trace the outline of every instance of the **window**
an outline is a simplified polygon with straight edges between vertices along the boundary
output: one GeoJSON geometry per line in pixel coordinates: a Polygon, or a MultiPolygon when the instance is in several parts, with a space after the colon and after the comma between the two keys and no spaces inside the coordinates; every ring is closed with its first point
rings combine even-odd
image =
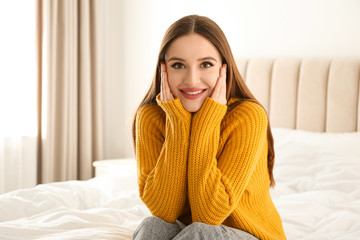
{"type": "Polygon", "coordinates": [[[36,177],[36,148],[36,137],[37,129],[36,118],[37,114],[36,107],[37,84],[36,75],[36,63],[35,26],[36,22],[35,13],[35,1],[24,0],[0,1],[0,28],[1,32],[0,43],[0,150],[0,193],[23,187],[34,185],[36,177]]]}

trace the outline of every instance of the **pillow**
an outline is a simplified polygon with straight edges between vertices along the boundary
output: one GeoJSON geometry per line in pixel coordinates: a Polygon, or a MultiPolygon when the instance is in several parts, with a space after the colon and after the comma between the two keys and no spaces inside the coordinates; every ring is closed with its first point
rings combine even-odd
{"type": "Polygon", "coordinates": [[[274,140],[275,159],[274,176],[277,183],[282,183],[292,187],[298,191],[304,191],[316,189],[333,188],[340,188],[345,191],[349,190],[348,181],[359,181],[360,157],[360,132],[342,133],[323,133],[299,130],[280,128],[272,128],[274,140]]]}

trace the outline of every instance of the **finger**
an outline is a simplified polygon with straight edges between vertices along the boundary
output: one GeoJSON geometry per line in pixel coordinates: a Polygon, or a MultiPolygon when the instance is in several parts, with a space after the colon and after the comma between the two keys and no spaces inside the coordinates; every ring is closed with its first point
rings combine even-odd
{"type": "Polygon", "coordinates": [[[165,72],[162,73],[163,78],[163,82],[164,94],[165,101],[168,101],[169,99],[169,91],[167,81],[167,77],[165,72]]]}
{"type": "Polygon", "coordinates": [[[219,88],[218,97],[219,97],[223,96],[221,95],[223,91],[224,85],[225,83],[226,85],[226,64],[223,64],[221,68],[220,67],[219,80],[218,78],[219,84],[219,88]]]}
{"type": "Polygon", "coordinates": [[[223,65],[222,74],[221,89],[219,94],[220,102],[221,103],[225,105],[227,101],[226,98],[226,78],[227,68],[226,64],[223,65]]]}
{"type": "Polygon", "coordinates": [[[167,75],[167,73],[165,72],[163,72],[164,82],[165,92],[166,96],[166,100],[169,101],[174,99],[173,94],[172,95],[168,80],[167,75]]]}
{"type": "Polygon", "coordinates": [[[162,74],[161,72],[161,76],[160,91],[160,100],[163,101],[163,81],[162,74]]]}
{"type": "Polygon", "coordinates": [[[161,74],[160,72],[161,76],[160,74],[161,79],[161,83],[160,96],[160,100],[163,101],[165,100],[165,92],[164,83],[163,64],[161,64],[161,74]]]}
{"type": "MultiPolygon", "coordinates": [[[[226,64],[224,64],[222,70],[222,90],[225,91],[226,91],[226,78],[227,68],[226,64]]],[[[226,92],[223,94],[226,95],[226,92]]]]}
{"type": "Polygon", "coordinates": [[[163,61],[162,64],[162,72],[168,73],[167,72],[167,68],[165,63],[163,61]]]}
{"type": "Polygon", "coordinates": [[[226,77],[227,65],[225,64],[223,64],[222,69],[222,75],[226,80],[226,77]]]}
{"type": "Polygon", "coordinates": [[[221,83],[221,72],[218,78],[211,97],[212,98],[217,101],[218,101],[219,93],[220,93],[221,83]]]}

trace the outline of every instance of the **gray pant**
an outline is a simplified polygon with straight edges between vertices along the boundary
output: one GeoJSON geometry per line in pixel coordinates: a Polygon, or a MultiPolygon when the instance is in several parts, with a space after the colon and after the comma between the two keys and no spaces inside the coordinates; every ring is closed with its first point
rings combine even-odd
{"type": "Polygon", "coordinates": [[[144,219],[135,231],[132,239],[136,240],[140,239],[153,240],[165,240],[169,239],[180,240],[184,240],[188,239],[190,240],[211,239],[209,240],[215,239],[230,240],[234,239],[239,240],[257,240],[257,238],[246,232],[241,230],[222,225],[218,226],[208,225],[204,223],[196,222],[186,226],[182,223],[179,220],[172,224],[165,221],[160,218],[153,216],[144,219]]]}

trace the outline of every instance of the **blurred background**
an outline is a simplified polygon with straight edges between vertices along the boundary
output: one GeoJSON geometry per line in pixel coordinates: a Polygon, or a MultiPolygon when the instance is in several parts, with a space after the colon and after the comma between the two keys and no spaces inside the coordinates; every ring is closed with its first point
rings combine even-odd
{"type": "Polygon", "coordinates": [[[133,116],[139,104],[149,87],[155,70],[157,56],[162,38],[167,28],[178,19],[189,14],[203,15],[211,18],[220,26],[227,37],[235,58],[360,58],[360,1],[356,0],[208,0],[204,1],[136,0],[14,0],[10,1],[0,0],[0,115],[0,193],[23,187],[30,187],[39,183],[75,179],[87,179],[93,176],[92,162],[105,159],[134,158],[131,129],[133,116]],[[86,54],[87,49],[96,49],[86,54]]]}

